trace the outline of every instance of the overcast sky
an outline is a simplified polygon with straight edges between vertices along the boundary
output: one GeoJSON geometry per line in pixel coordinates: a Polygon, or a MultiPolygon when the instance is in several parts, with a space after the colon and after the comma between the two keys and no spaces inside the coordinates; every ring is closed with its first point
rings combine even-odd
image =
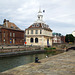
{"type": "Polygon", "coordinates": [[[37,16],[39,8],[40,7],[41,7],[41,11],[45,10],[45,13],[43,13],[43,19],[45,23],[49,25],[49,27],[54,31],[52,32],[57,32],[63,34],[63,35],[73,33],[71,32],[75,31],[75,0],[0,0],[0,24],[3,24],[3,20],[5,19],[9,20],[9,21],[14,23],[20,28],[24,30],[32,24],[37,20],[37,16]]]}

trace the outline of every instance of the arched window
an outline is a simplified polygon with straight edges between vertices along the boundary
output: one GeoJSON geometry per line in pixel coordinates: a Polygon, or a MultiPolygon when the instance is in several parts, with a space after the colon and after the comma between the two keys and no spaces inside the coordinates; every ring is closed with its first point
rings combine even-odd
{"type": "Polygon", "coordinates": [[[35,43],[38,43],[38,38],[35,38],[35,43]]]}
{"type": "Polygon", "coordinates": [[[30,40],[31,44],[33,42],[33,38],[31,38],[30,40]]]}

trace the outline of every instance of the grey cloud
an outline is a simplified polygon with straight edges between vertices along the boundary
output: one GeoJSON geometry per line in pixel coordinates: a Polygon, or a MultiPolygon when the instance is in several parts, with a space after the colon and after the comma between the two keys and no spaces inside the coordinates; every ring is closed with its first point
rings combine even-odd
{"type": "Polygon", "coordinates": [[[70,29],[74,30],[75,20],[74,22],[75,18],[75,0],[0,0],[0,23],[2,23],[4,18],[8,19],[12,22],[13,22],[22,29],[26,28],[30,25],[35,21],[37,20],[37,13],[40,6],[41,8],[41,10],[45,10],[45,13],[43,13],[44,17],[44,21],[49,25],[50,25],[50,26],[54,31],[63,33],[64,34],[68,33],[69,31],[71,34],[71,30],[70,32],[69,29],[72,30],[70,29]],[[61,28],[61,27],[63,28],[67,28],[65,27],[70,26],[70,28],[69,28],[64,32],[61,28]]]}

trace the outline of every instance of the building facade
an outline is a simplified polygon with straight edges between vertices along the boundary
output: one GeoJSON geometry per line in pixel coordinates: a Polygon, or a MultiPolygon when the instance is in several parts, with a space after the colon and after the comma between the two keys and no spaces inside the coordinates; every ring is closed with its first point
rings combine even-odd
{"type": "Polygon", "coordinates": [[[25,30],[25,40],[27,43],[27,45],[40,46],[44,46],[42,47],[47,46],[52,46],[52,31],[47,24],[45,24],[43,20],[42,21],[43,17],[41,10],[40,9],[38,13],[38,17],[37,21],[34,22],[31,26],[26,29],[25,30]]]}
{"type": "Polygon", "coordinates": [[[15,24],[8,21],[7,24],[5,21],[2,27],[0,29],[0,45],[23,45],[24,43],[24,31],[22,30],[19,29],[21,28],[18,28],[15,24]]]}
{"type": "Polygon", "coordinates": [[[75,31],[73,31],[72,34],[75,38],[75,31]]]}
{"type": "Polygon", "coordinates": [[[65,36],[63,36],[59,33],[53,33],[52,36],[53,34],[52,43],[65,43],[65,36]]]}

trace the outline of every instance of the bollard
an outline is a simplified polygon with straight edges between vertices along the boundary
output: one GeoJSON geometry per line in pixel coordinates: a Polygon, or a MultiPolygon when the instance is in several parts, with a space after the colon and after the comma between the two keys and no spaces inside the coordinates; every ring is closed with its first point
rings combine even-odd
{"type": "Polygon", "coordinates": [[[3,45],[2,48],[3,50],[3,45]]]}
{"type": "Polygon", "coordinates": [[[40,63],[38,57],[35,57],[35,63],[40,63]]]}
{"type": "Polygon", "coordinates": [[[38,63],[38,59],[39,61],[38,57],[35,57],[35,63],[38,63]]]}

